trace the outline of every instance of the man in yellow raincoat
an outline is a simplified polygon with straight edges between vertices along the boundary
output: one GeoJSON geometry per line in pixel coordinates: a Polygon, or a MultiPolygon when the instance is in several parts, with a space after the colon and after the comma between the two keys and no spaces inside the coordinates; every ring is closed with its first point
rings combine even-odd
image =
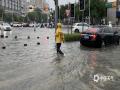
{"type": "Polygon", "coordinates": [[[56,45],[57,53],[64,55],[64,53],[62,52],[60,48],[62,43],[64,42],[64,35],[62,31],[62,27],[61,23],[58,23],[57,26],[55,37],[56,45]]]}

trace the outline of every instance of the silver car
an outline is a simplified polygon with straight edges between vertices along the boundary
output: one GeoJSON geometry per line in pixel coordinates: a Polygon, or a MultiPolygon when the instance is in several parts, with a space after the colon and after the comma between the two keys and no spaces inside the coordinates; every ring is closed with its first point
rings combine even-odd
{"type": "Polygon", "coordinates": [[[12,29],[12,27],[7,23],[3,23],[0,25],[0,29],[4,30],[5,31],[11,31],[12,29]]]}

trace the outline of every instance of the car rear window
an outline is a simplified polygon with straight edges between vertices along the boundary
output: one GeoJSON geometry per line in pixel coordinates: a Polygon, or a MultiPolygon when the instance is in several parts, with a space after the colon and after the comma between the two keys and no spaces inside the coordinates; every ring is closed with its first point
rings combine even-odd
{"type": "Polygon", "coordinates": [[[87,33],[88,34],[94,34],[98,32],[99,32],[100,29],[98,28],[90,28],[85,31],[81,33],[85,34],[87,33]]]}
{"type": "Polygon", "coordinates": [[[89,29],[85,31],[87,32],[91,32],[95,33],[99,31],[99,29],[97,28],[89,28],[89,29]]]}
{"type": "Polygon", "coordinates": [[[7,23],[3,23],[3,25],[8,25],[9,27],[9,24],[7,23]]]}
{"type": "Polygon", "coordinates": [[[104,27],[106,28],[102,28],[102,32],[107,33],[113,33],[113,29],[110,27],[104,27]]]}
{"type": "Polygon", "coordinates": [[[89,27],[89,25],[87,24],[85,24],[83,25],[89,27]]]}

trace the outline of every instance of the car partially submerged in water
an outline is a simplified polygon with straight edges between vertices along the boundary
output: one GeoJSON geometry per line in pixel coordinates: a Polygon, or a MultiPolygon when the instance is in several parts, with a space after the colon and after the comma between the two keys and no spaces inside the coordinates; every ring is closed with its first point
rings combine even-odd
{"type": "Polygon", "coordinates": [[[98,47],[102,47],[103,43],[105,46],[112,44],[116,44],[119,45],[120,37],[118,31],[114,30],[112,29],[114,28],[109,27],[105,27],[103,28],[89,28],[88,30],[84,31],[80,34],[80,41],[81,45],[88,46],[98,47]]]}

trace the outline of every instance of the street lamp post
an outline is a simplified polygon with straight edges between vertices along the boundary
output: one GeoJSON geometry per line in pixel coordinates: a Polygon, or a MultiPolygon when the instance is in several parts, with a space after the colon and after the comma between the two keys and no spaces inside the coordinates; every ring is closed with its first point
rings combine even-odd
{"type": "MultiPolygon", "coordinates": [[[[119,0],[117,0],[116,5],[117,3],[116,12],[120,11],[119,10],[119,0]]],[[[118,16],[117,19],[118,17],[117,26],[119,24],[120,20],[120,18],[118,16]]]]}
{"type": "Polygon", "coordinates": [[[4,12],[2,12],[2,21],[4,21],[4,14],[3,16],[4,12]]]}
{"type": "Polygon", "coordinates": [[[89,0],[89,26],[91,23],[90,18],[91,20],[91,9],[90,11],[91,4],[91,0],[89,0]]]}
{"type": "Polygon", "coordinates": [[[58,20],[58,0],[54,0],[55,2],[55,33],[56,31],[58,20]]]}

